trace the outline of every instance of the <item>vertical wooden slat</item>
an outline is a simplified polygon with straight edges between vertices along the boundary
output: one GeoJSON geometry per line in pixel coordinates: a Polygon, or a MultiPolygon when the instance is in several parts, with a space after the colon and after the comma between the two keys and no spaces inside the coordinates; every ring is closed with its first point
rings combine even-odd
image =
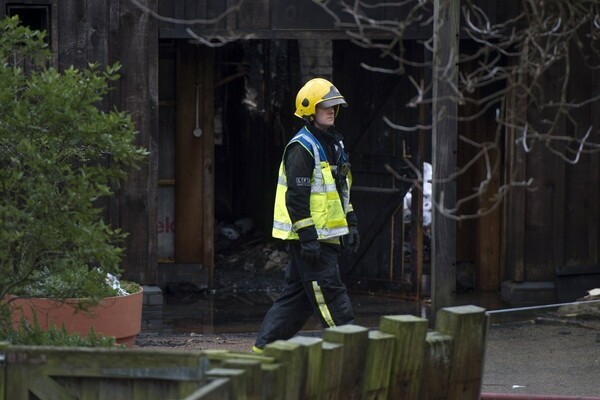
{"type": "Polygon", "coordinates": [[[364,380],[362,394],[362,399],[366,399],[387,400],[389,396],[390,379],[392,371],[392,363],[396,339],[394,335],[384,333],[377,330],[373,330],[368,332],[368,340],[367,355],[364,368],[364,380]]]}
{"type": "Polygon", "coordinates": [[[323,336],[324,340],[329,342],[338,343],[343,345],[343,366],[340,398],[349,399],[356,399],[360,398],[362,389],[362,383],[364,378],[363,371],[363,366],[365,365],[368,340],[368,329],[355,325],[346,325],[325,329],[323,336]]]}
{"type": "Polygon", "coordinates": [[[202,65],[196,46],[180,40],[177,44],[176,117],[176,136],[175,141],[176,159],[175,242],[175,261],[181,263],[198,263],[203,261],[204,245],[203,218],[205,205],[203,193],[204,183],[204,140],[193,135],[196,113],[196,85],[200,83],[201,76],[198,70],[202,65]]]}
{"type": "Polygon", "coordinates": [[[208,287],[213,289],[214,285],[214,190],[214,179],[215,173],[214,169],[215,161],[214,126],[214,49],[202,46],[201,51],[202,69],[201,124],[203,132],[202,136],[203,144],[203,184],[202,188],[203,192],[203,205],[202,225],[203,245],[202,262],[208,273],[208,287]]]}
{"type": "Polygon", "coordinates": [[[389,396],[390,399],[407,400],[417,398],[420,391],[420,380],[423,365],[424,343],[429,322],[425,319],[409,315],[401,315],[399,316],[385,316],[380,319],[379,329],[383,332],[395,336],[395,350],[393,356],[389,396]]]}
{"type": "MultiPolygon", "coordinates": [[[[500,286],[500,258],[501,244],[499,239],[501,235],[501,208],[497,207],[496,209],[476,220],[476,235],[477,235],[475,252],[476,270],[476,290],[487,291],[497,291],[500,286]]],[[[496,196],[500,187],[501,171],[500,167],[492,169],[496,166],[501,165],[499,150],[491,149],[487,154],[492,171],[488,171],[488,165],[482,161],[478,162],[475,177],[478,184],[489,178],[482,194],[478,197],[478,210],[489,210],[495,206],[496,196]],[[493,174],[488,177],[489,172],[493,174]]],[[[492,118],[486,120],[480,118],[471,122],[475,136],[475,140],[479,143],[484,143],[492,141],[497,128],[492,118]]]]}
{"type": "Polygon", "coordinates": [[[447,400],[478,400],[480,395],[483,367],[487,326],[487,317],[484,309],[476,306],[461,306],[441,309],[436,315],[435,330],[439,333],[453,337],[452,355],[447,400]]]}
{"type": "Polygon", "coordinates": [[[28,399],[29,397],[28,385],[27,384],[29,379],[27,366],[21,363],[16,362],[16,358],[13,358],[14,354],[7,355],[6,376],[5,381],[7,384],[4,388],[5,399],[28,399]]]}
{"type": "Polygon", "coordinates": [[[262,375],[260,363],[261,362],[253,360],[231,359],[225,361],[224,368],[229,369],[237,369],[245,371],[247,391],[246,395],[248,400],[257,400],[261,398],[262,388],[262,375]]]}
{"type": "Polygon", "coordinates": [[[342,381],[342,372],[344,368],[344,349],[341,344],[328,342],[322,342],[322,357],[321,368],[318,370],[322,377],[321,384],[322,386],[319,391],[322,395],[322,399],[330,399],[332,400],[340,398],[340,389],[342,381]]]}
{"type": "MultiPolygon", "coordinates": [[[[515,282],[522,282],[524,278],[524,259],[526,208],[526,201],[525,190],[521,188],[512,188],[509,192],[503,208],[504,224],[503,249],[504,259],[503,265],[509,277],[515,282]]],[[[508,127],[506,131],[505,149],[506,153],[505,160],[504,183],[521,182],[525,181],[527,170],[526,155],[521,145],[517,145],[515,141],[519,134],[515,128],[508,127]]],[[[518,100],[524,96],[515,89],[508,96],[506,109],[511,123],[517,124],[516,118],[523,119],[527,109],[525,100],[518,100]]],[[[527,79],[526,75],[514,78],[527,79]]],[[[526,50],[521,54],[527,54],[526,50]]]]}
{"type": "Polygon", "coordinates": [[[261,368],[262,372],[262,399],[267,400],[284,399],[287,393],[286,382],[286,374],[287,368],[284,364],[276,363],[271,363],[269,364],[262,364],[261,368]]]}
{"type": "MultiPolygon", "coordinates": [[[[416,298],[419,302],[422,296],[423,282],[423,262],[424,258],[423,245],[423,236],[424,232],[423,225],[423,191],[412,189],[411,208],[411,259],[415,273],[416,291],[416,298]]],[[[417,150],[416,159],[417,167],[423,177],[423,169],[425,141],[425,131],[419,128],[417,138],[417,150]]],[[[425,104],[419,104],[419,126],[425,126],[429,125],[425,115],[425,104]]],[[[424,177],[421,186],[423,189],[426,183],[424,177]]]]}
{"type": "MultiPolygon", "coordinates": [[[[591,181],[589,187],[590,191],[589,195],[590,201],[590,219],[588,222],[588,240],[589,258],[593,263],[600,264],[600,165],[600,158],[597,154],[590,157],[590,165],[589,174],[591,181]]],[[[590,121],[595,130],[595,137],[594,142],[600,140],[600,102],[594,101],[591,106],[591,114],[590,121]]],[[[600,74],[598,70],[594,68],[591,73],[592,75],[592,93],[600,93],[600,74]]],[[[595,51],[593,54],[594,65],[598,65],[599,58],[595,51]]]]}
{"type": "Polygon", "coordinates": [[[82,35],[80,23],[83,19],[83,12],[85,4],[83,1],[73,0],[64,0],[60,2],[60,11],[57,15],[58,29],[57,41],[58,47],[58,66],[61,70],[73,65],[84,67],[80,58],[83,52],[78,53],[77,48],[77,44],[82,42],[77,38],[82,35]]]}
{"type": "MultiPolygon", "coordinates": [[[[558,157],[545,157],[545,162],[549,162],[550,179],[552,191],[551,195],[553,203],[553,208],[549,207],[548,214],[549,212],[553,232],[549,232],[549,236],[552,240],[549,253],[554,252],[550,256],[550,267],[546,274],[551,280],[554,277],[555,271],[553,267],[565,265],[565,235],[566,231],[565,226],[568,211],[566,208],[566,191],[568,186],[566,180],[566,163],[558,157]]],[[[561,85],[557,83],[566,79],[563,68],[554,66],[547,71],[544,92],[544,96],[548,96],[552,99],[561,99],[562,94],[561,85]]],[[[566,121],[564,117],[560,117],[556,122],[556,134],[568,136],[572,133],[567,131],[566,121]]],[[[558,141],[551,146],[561,153],[565,155],[567,147],[564,141],[558,141]]],[[[544,117],[552,120],[556,118],[555,110],[548,110],[544,113],[544,117]]],[[[581,76],[585,76],[585,72],[581,72],[581,76]]]]}
{"type": "Polygon", "coordinates": [[[322,348],[323,340],[320,338],[297,336],[296,337],[289,339],[288,342],[300,345],[304,349],[307,366],[307,374],[305,382],[304,398],[308,400],[311,399],[320,399],[322,394],[322,386],[323,375],[321,374],[322,352],[322,348]]]}
{"type": "Polygon", "coordinates": [[[281,340],[266,344],[263,355],[275,358],[280,363],[284,364],[286,368],[286,378],[285,382],[286,390],[286,399],[292,400],[304,398],[305,383],[307,374],[307,364],[306,353],[301,345],[281,340]]]}
{"type": "MultiPolygon", "coordinates": [[[[432,113],[433,137],[432,143],[433,165],[433,181],[432,198],[434,202],[444,208],[453,209],[456,202],[456,182],[448,179],[456,170],[457,128],[457,105],[453,88],[457,87],[458,67],[458,33],[460,0],[434,0],[434,40],[433,103],[432,113]]],[[[439,208],[435,207],[432,213],[432,309],[434,315],[440,308],[451,305],[455,290],[456,234],[456,222],[441,213],[439,208]]]]}
{"type": "Polygon", "coordinates": [[[451,363],[453,338],[447,335],[443,335],[437,332],[428,332],[426,338],[424,359],[423,376],[421,391],[421,400],[445,400],[448,392],[451,363]]]}
{"type": "MultiPolygon", "coordinates": [[[[126,254],[124,262],[124,277],[145,284],[157,284],[157,268],[156,200],[158,183],[157,174],[157,155],[156,146],[158,135],[158,29],[156,19],[140,10],[127,0],[120,0],[119,16],[119,58],[123,66],[120,84],[120,102],[119,109],[128,111],[139,133],[136,137],[136,145],[146,148],[150,154],[137,170],[130,170],[126,183],[121,186],[121,190],[118,194],[119,200],[120,227],[130,234],[125,242],[126,254]]],[[[145,5],[152,10],[157,10],[158,0],[148,0],[145,5]]]]}

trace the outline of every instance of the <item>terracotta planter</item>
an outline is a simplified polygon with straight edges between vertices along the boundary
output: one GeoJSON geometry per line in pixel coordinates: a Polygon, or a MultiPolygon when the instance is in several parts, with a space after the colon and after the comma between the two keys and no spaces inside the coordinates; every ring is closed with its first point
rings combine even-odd
{"type": "Polygon", "coordinates": [[[8,300],[12,313],[12,320],[15,330],[19,328],[23,316],[32,324],[33,318],[33,310],[35,310],[40,327],[46,330],[51,324],[59,329],[64,325],[67,331],[73,333],[77,333],[86,337],[93,325],[95,332],[104,336],[114,336],[118,344],[124,344],[131,348],[134,344],[136,336],[141,332],[141,318],[143,298],[143,291],[141,287],[137,293],[122,296],[105,298],[99,305],[84,312],[77,310],[72,304],[77,303],[78,299],[68,299],[63,302],[45,298],[22,298],[12,297],[8,300]]]}

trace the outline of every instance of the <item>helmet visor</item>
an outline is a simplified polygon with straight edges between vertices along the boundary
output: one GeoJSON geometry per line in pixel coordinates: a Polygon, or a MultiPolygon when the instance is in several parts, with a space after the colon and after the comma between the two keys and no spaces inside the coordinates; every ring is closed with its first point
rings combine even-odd
{"type": "Polygon", "coordinates": [[[333,99],[325,100],[317,104],[317,106],[323,108],[327,108],[332,107],[338,105],[342,105],[343,107],[347,107],[347,104],[344,98],[337,98],[333,99]]]}

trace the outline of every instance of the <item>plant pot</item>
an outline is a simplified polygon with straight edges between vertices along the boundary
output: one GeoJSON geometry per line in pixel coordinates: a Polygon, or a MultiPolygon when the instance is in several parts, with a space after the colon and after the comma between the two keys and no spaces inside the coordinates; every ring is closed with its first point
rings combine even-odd
{"type": "Polygon", "coordinates": [[[67,332],[80,334],[82,336],[87,336],[92,326],[97,334],[115,337],[117,343],[126,345],[131,348],[134,344],[136,336],[141,332],[141,320],[143,297],[143,290],[141,286],[138,292],[129,295],[105,298],[96,306],[82,311],[73,306],[82,300],[78,299],[68,299],[60,301],[46,298],[22,298],[11,296],[8,301],[12,314],[12,321],[14,329],[19,329],[23,317],[33,325],[33,314],[35,311],[40,328],[45,330],[53,324],[58,330],[64,325],[67,332]]]}

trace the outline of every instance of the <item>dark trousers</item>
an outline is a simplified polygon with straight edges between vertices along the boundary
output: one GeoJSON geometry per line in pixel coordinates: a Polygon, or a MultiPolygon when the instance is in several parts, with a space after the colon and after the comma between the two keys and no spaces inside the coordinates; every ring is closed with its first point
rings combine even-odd
{"type": "Polygon", "coordinates": [[[315,265],[310,265],[304,262],[300,256],[301,247],[299,241],[291,241],[289,245],[289,260],[285,273],[285,282],[283,292],[270,308],[265,317],[259,331],[255,346],[261,349],[268,343],[278,340],[286,340],[294,336],[304,325],[313,313],[317,316],[325,328],[335,326],[354,323],[354,315],[346,287],[340,277],[338,261],[338,251],[336,246],[327,244],[321,244],[321,261],[315,265]]]}

